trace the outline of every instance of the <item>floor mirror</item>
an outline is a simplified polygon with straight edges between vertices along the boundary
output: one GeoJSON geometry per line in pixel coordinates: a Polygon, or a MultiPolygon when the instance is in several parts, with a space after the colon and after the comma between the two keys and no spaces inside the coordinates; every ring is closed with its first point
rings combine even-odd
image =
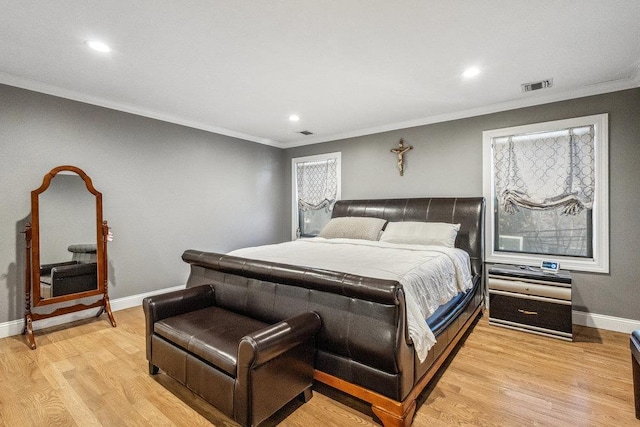
{"type": "Polygon", "coordinates": [[[109,239],[109,226],[103,219],[102,206],[102,195],[93,185],[91,178],[80,168],[68,165],[55,167],[45,175],[41,186],[31,192],[31,223],[27,224],[25,232],[26,243],[25,294],[25,323],[23,333],[27,335],[28,344],[32,349],[36,349],[33,322],[48,318],[99,307],[98,316],[106,313],[112,326],[116,326],[108,297],[107,256],[107,243],[109,239]]]}

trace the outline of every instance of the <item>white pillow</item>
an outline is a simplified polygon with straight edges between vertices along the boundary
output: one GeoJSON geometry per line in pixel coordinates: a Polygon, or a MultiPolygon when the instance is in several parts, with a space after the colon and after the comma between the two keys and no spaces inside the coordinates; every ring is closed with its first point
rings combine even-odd
{"type": "Polygon", "coordinates": [[[371,240],[378,240],[381,231],[387,221],[383,219],[370,217],[338,217],[331,219],[327,225],[321,230],[318,236],[329,239],[334,238],[345,238],[371,240]]]}
{"type": "Polygon", "coordinates": [[[460,224],[456,224],[432,222],[389,222],[385,230],[380,237],[380,241],[392,243],[431,245],[454,247],[457,234],[460,228],[460,224]]]}

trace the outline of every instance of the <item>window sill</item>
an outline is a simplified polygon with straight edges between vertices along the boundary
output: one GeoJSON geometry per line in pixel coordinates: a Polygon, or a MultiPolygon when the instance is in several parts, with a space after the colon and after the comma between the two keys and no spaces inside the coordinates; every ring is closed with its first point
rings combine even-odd
{"type": "Polygon", "coordinates": [[[546,256],[530,254],[520,254],[502,252],[485,255],[485,263],[496,263],[512,265],[526,265],[539,267],[542,260],[554,260],[559,262],[561,269],[566,270],[583,272],[598,273],[604,274],[609,273],[609,267],[608,260],[603,260],[599,263],[597,259],[589,258],[581,258],[557,256],[546,256]]]}

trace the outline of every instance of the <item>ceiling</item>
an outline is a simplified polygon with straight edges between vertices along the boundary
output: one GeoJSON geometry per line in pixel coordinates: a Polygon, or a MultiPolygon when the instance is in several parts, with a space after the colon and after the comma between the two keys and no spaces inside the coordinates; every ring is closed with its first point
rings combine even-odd
{"type": "Polygon", "coordinates": [[[0,83],[12,85],[283,148],[396,129],[640,86],[640,0],[499,0],[473,1],[402,0],[398,1],[364,0],[154,0],[64,1],[36,0],[22,1],[0,0],[0,83]],[[520,84],[553,78],[553,87],[523,94],[520,84]],[[113,48],[109,53],[92,52],[84,42],[91,39],[99,39],[113,48]],[[473,65],[481,69],[475,78],[463,78],[462,72],[473,65]],[[293,113],[301,117],[297,123],[288,119],[293,113]],[[307,137],[298,132],[306,130],[314,133],[307,137]]]}

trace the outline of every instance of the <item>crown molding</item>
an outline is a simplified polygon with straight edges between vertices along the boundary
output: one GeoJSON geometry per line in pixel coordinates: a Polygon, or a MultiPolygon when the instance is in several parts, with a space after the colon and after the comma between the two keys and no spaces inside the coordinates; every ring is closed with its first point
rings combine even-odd
{"type": "Polygon", "coordinates": [[[399,122],[327,136],[318,136],[295,140],[285,144],[286,148],[290,148],[370,135],[380,133],[444,122],[500,112],[539,105],[613,92],[640,87],[640,65],[633,76],[622,79],[586,86],[570,91],[542,94],[530,94],[530,96],[476,108],[447,113],[431,115],[423,118],[399,122]]]}
{"type": "Polygon", "coordinates": [[[430,115],[419,119],[398,122],[336,134],[305,137],[288,142],[283,142],[244,133],[171,115],[78,92],[45,83],[32,80],[6,73],[0,71],[0,83],[98,106],[205,131],[278,148],[285,149],[357,137],[444,122],[550,103],[640,87],[640,63],[632,75],[626,78],[587,86],[569,91],[541,94],[531,93],[524,97],[490,105],[454,112],[430,115]]]}
{"type": "Polygon", "coordinates": [[[235,138],[275,147],[280,148],[286,148],[283,143],[269,139],[243,133],[221,127],[211,125],[156,111],[127,104],[112,101],[107,99],[86,94],[66,89],[53,85],[28,79],[10,74],[6,73],[0,71],[0,83],[63,98],[81,102],[106,108],[179,125],[235,138]]]}

